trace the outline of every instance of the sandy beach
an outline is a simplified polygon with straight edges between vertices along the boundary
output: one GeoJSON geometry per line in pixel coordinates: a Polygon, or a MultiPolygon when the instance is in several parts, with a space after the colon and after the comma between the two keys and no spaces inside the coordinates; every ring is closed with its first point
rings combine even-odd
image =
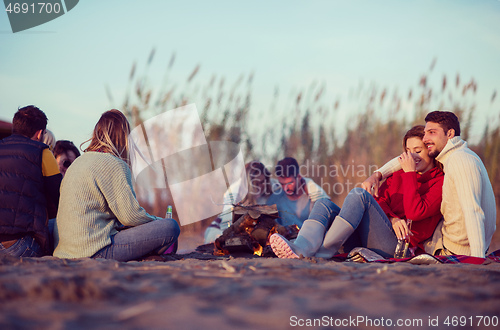
{"type": "Polygon", "coordinates": [[[170,257],[165,261],[119,262],[100,259],[87,259],[63,260],[53,257],[19,259],[8,257],[0,258],[0,329],[116,329],[281,329],[314,326],[318,328],[389,328],[401,325],[410,328],[446,328],[446,321],[465,328],[492,328],[500,315],[500,263],[488,262],[482,265],[452,264],[415,265],[403,262],[390,264],[343,262],[311,258],[295,260],[255,257],[216,257],[206,253],[191,252],[170,257]]]}

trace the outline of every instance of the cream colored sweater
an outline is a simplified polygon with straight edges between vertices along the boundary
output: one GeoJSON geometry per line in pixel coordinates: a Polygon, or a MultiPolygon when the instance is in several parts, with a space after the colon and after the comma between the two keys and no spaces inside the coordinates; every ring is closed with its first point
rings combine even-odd
{"type": "MultiPolygon", "coordinates": [[[[496,205],[494,193],[485,167],[478,155],[467,147],[467,143],[459,137],[454,137],[448,141],[445,147],[436,158],[444,167],[445,176],[443,186],[443,197],[441,207],[441,212],[444,218],[442,229],[442,237],[444,247],[456,254],[484,257],[496,228],[496,205]]],[[[396,157],[378,170],[385,178],[401,168],[396,157]]]]}
{"type": "Polygon", "coordinates": [[[128,165],[123,161],[107,153],[87,152],[75,160],[66,173],[61,185],[59,207],[54,230],[55,246],[54,256],[61,258],[71,258],[90,257],[102,248],[111,244],[111,236],[117,233],[117,228],[122,224],[128,226],[135,226],[152,221],[158,218],[147,213],[138,203],[132,185],[132,176],[128,165]]]}

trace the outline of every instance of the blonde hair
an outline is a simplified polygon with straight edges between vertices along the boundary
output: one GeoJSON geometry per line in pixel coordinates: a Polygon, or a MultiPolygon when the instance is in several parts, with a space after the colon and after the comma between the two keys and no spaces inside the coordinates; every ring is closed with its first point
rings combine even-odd
{"type": "Polygon", "coordinates": [[[45,132],[44,138],[42,142],[49,146],[49,148],[53,153],[56,144],[56,140],[54,135],[50,130],[46,129],[45,132]]]}
{"type": "Polygon", "coordinates": [[[264,196],[269,196],[272,192],[270,178],[271,174],[267,169],[261,162],[257,161],[251,161],[245,165],[246,175],[248,187],[248,193],[239,204],[242,205],[253,205],[257,204],[257,195],[264,196]],[[258,186],[254,184],[255,177],[261,176],[259,175],[263,175],[265,180],[262,186],[258,186]]]}
{"type": "Polygon", "coordinates": [[[129,143],[128,139],[130,132],[130,125],[124,114],[118,110],[113,109],[103,113],[96,125],[94,129],[92,138],[90,140],[90,145],[83,152],[92,151],[98,151],[112,154],[112,155],[123,160],[128,164],[130,164],[129,151],[129,143]]]}

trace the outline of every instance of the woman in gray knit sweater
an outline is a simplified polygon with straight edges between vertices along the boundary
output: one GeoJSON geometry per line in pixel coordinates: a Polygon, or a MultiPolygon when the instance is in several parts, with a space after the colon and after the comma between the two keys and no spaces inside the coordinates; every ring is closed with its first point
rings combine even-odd
{"type": "Polygon", "coordinates": [[[132,177],[130,169],[128,136],[130,132],[130,126],[125,116],[119,110],[110,110],[103,114],[95,127],[89,147],[85,150],[83,155],[77,158],[68,169],[61,185],[59,207],[54,230],[55,245],[54,256],[62,258],[79,258],[83,257],[102,258],[126,261],[137,259],[149,254],[161,254],[178,239],[180,230],[176,220],[159,218],[149,214],[138,203],[132,185],[132,177]],[[131,226],[131,228],[119,231],[124,226],[131,226]]]}

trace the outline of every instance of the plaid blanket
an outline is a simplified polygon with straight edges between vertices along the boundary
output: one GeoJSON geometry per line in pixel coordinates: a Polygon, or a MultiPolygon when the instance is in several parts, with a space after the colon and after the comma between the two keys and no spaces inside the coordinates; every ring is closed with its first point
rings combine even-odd
{"type": "Polygon", "coordinates": [[[481,258],[462,255],[444,256],[434,256],[427,254],[423,254],[410,258],[397,259],[391,258],[386,259],[371,250],[364,248],[355,248],[348,254],[340,254],[335,256],[334,258],[339,261],[370,262],[384,263],[407,262],[414,264],[437,264],[441,263],[446,264],[452,264],[463,263],[480,265],[483,264],[487,264],[493,262],[500,262],[500,250],[494,251],[485,258],[481,258]]]}
{"type": "Polygon", "coordinates": [[[486,258],[481,258],[462,255],[444,256],[436,256],[434,257],[438,259],[443,263],[459,263],[478,264],[482,264],[489,261],[490,260],[494,262],[500,262],[500,250],[497,250],[488,255],[486,258]]]}

